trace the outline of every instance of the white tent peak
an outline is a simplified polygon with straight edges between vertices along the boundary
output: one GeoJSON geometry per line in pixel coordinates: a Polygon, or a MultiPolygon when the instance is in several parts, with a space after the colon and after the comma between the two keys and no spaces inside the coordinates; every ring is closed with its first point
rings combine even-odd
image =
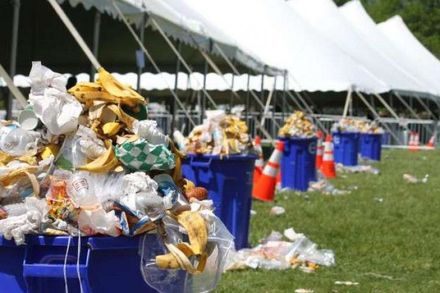
{"type": "Polygon", "coordinates": [[[339,10],[343,16],[360,35],[370,44],[374,44],[374,47],[379,54],[395,66],[398,70],[417,83],[422,91],[427,91],[435,95],[438,91],[439,86],[431,81],[430,79],[424,76],[424,72],[419,72],[416,66],[401,53],[402,49],[394,45],[388,38],[383,35],[372,18],[369,15],[359,0],[352,0],[339,8],[339,10]]]}

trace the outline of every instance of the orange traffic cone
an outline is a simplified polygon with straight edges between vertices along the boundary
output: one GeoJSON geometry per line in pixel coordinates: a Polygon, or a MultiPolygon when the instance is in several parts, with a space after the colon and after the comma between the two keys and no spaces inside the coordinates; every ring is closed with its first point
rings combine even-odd
{"type": "Polygon", "coordinates": [[[263,153],[261,145],[261,138],[258,136],[255,137],[255,141],[254,143],[255,147],[254,147],[257,152],[259,157],[255,162],[255,166],[253,176],[253,186],[254,184],[255,186],[263,172],[264,164],[263,153]]]}
{"type": "Polygon", "coordinates": [[[409,141],[408,148],[411,152],[415,152],[419,151],[419,134],[417,132],[411,131],[409,141]]]}
{"type": "Polygon", "coordinates": [[[316,167],[317,169],[321,168],[323,157],[324,150],[323,141],[323,133],[320,131],[318,131],[317,134],[317,148],[316,163],[316,167]]]}
{"type": "Polygon", "coordinates": [[[435,143],[436,135],[433,135],[430,139],[427,145],[427,147],[434,149],[435,147],[435,143]]]}
{"type": "Polygon", "coordinates": [[[277,141],[276,147],[264,169],[262,174],[259,180],[256,185],[254,185],[252,194],[254,198],[264,201],[273,201],[274,198],[277,179],[277,174],[280,168],[280,164],[284,149],[284,142],[280,141],[277,141]]]}
{"type": "Polygon", "coordinates": [[[327,135],[326,140],[324,144],[324,150],[323,161],[321,167],[321,171],[323,175],[327,178],[335,178],[336,176],[335,166],[333,152],[333,148],[332,137],[329,135],[327,135]]]}

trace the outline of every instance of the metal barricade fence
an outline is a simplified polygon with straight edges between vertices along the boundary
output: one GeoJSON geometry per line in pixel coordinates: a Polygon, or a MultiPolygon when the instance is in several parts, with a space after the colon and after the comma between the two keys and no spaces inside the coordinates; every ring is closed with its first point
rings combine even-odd
{"type": "MultiPolygon", "coordinates": [[[[423,145],[427,144],[433,135],[436,135],[435,142],[439,141],[438,131],[440,127],[440,123],[432,120],[423,120],[407,119],[403,118],[398,120],[393,118],[382,118],[377,122],[385,129],[390,129],[392,133],[386,131],[384,136],[383,143],[389,147],[401,147],[407,145],[410,131],[418,132],[420,139],[420,143],[423,145]]],[[[274,121],[281,127],[284,125],[284,121],[288,116],[284,113],[267,113],[265,116],[264,127],[265,131],[270,134],[273,139],[276,139],[279,129],[274,121]]],[[[263,116],[262,112],[248,112],[243,114],[241,118],[245,121],[248,127],[250,135],[254,138],[258,133],[261,137],[262,133],[258,129],[257,125],[261,123],[263,116]]],[[[163,130],[165,134],[172,135],[171,127],[172,115],[168,113],[149,113],[149,118],[157,121],[159,127],[163,130]]],[[[315,114],[311,116],[315,123],[319,120],[324,132],[330,133],[332,126],[342,118],[342,116],[315,114]]],[[[176,128],[183,132],[184,135],[188,135],[193,128],[187,117],[182,111],[178,111],[175,122],[176,128]]],[[[198,125],[202,123],[199,111],[192,111],[188,113],[192,120],[198,125]]],[[[364,117],[353,117],[359,119],[367,119],[364,117]]]]}

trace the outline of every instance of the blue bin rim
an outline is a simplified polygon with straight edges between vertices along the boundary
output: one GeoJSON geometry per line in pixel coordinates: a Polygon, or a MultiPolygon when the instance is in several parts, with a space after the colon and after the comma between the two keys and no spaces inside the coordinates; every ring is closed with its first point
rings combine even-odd
{"type": "Polygon", "coordinates": [[[245,160],[256,159],[259,157],[255,154],[237,154],[225,155],[221,156],[219,155],[199,154],[186,154],[186,158],[184,159],[191,158],[205,158],[217,160],[227,160],[236,161],[245,160]]]}
{"type": "Polygon", "coordinates": [[[359,133],[364,136],[381,136],[385,134],[383,133],[361,133],[363,132],[359,133]]]}
{"type": "Polygon", "coordinates": [[[309,137],[299,137],[295,136],[291,137],[280,137],[276,138],[279,140],[288,141],[304,141],[317,139],[317,138],[316,134],[315,136],[309,137]]]}
{"type": "Polygon", "coordinates": [[[361,132],[347,131],[332,131],[332,134],[361,134],[361,132]]]}

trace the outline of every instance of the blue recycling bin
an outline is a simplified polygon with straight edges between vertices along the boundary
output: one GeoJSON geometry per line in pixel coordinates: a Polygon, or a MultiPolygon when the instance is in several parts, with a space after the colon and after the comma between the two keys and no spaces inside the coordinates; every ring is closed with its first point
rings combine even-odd
{"type": "Polygon", "coordinates": [[[334,156],[335,163],[339,163],[345,166],[354,166],[358,165],[359,140],[359,133],[351,132],[333,132],[334,156]]]}
{"type": "Polygon", "coordinates": [[[23,276],[23,263],[25,252],[25,246],[16,246],[14,241],[7,240],[0,236],[0,292],[26,292],[26,285],[23,276]]]}
{"type": "Polygon", "coordinates": [[[360,145],[361,145],[360,149],[361,157],[372,160],[376,161],[380,161],[381,159],[382,138],[382,134],[373,134],[363,133],[361,134],[360,135],[360,145]]]}
{"type": "Polygon", "coordinates": [[[284,142],[284,150],[281,162],[281,187],[300,191],[307,191],[309,186],[309,182],[316,180],[316,157],[317,137],[311,138],[278,138],[284,142]]]}
{"type": "Polygon", "coordinates": [[[248,247],[249,226],[252,197],[253,172],[257,156],[253,155],[231,155],[221,157],[217,155],[189,155],[184,161],[182,165],[183,176],[188,179],[194,182],[196,186],[207,188],[209,199],[213,200],[215,209],[214,212],[222,221],[235,238],[235,243],[236,249],[248,247]]]}
{"type": "MultiPolygon", "coordinates": [[[[65,292],[65,285],[64,276],[66,276],[69,292],[80,292],[79,274],[84,293],[119,292],[127,292],[152,293],[157,291],[147,285],[140,270],[139,242],[143,239],[143,235],[131,238],[125,237],[82,237],[79,245],[78,237],[60,236],[28,236],[26,238],[26,245],[18,246],[0,236],[0,255],[2,260],[0,264],[0,292],[18,293],[22,292],[35,293],[58,292],[65,292]],[[80,253],[78,264],[78,246],[80,253]],[[69,245],[69,249],[66,257],[66,252],[69,245]]],[[[157,236],[153,234],[147,234],[146,243],[152,243],[157,240],[157,236]]],[[[182,269],[182,291],[185,278],[185,273],[182,269]]]]}

